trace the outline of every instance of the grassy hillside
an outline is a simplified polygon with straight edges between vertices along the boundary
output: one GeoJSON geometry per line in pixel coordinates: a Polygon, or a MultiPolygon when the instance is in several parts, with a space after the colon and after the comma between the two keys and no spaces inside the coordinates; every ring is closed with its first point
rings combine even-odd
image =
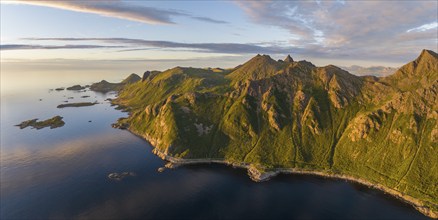
{"type": "Polygon", "coordinates": [[[424,50],[418,58],[402,67],[395,74],[384,78],[355,76],[335,66],[316,67],[307,61],[296,62],[288,58],[284,61],[276,61],[265,55],[258,55],[246,63],[230,71],[219,69],[175,68],[162,72],[148,72],[147,77],[124,86],[115,102],[130,108],[130,117],[122,121],[130,124],[130,130],[151,140],[159,150],[170,156],[184,158],[215,158],[238,162],[244,162],[267,170],[277,168],[302,168],[348,175],[383,185],[419,199],[431,210],[438,211],[438,55],[432,51],[424,50]]]}

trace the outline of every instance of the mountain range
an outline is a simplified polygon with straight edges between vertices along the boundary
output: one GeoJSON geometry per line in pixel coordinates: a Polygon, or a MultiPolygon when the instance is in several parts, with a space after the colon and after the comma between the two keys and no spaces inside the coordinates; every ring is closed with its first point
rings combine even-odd
{"type": "Polygon", "coordinates": [[[417,58],[398,69],[391,75],[383,77],[369,76],[357,76],[333,65],[318,67],[307,61],[294,61],[289,55],[286,59],[277,61],[266,55],[258,55],[243,64],[231,69],[210,69],[177,67],[164,71],[147,71],[144,76],[124,85],[114,103],[124,107],[130,113],[128,118],[119,119],[119,123],[127,124],[129,130],[152,143],[156,154],[175,163],[179,161],[222,161],[231,164],[249,167],[250,174],[262,180],[264,174],[285,170],[300,171],[311,171],[369,183],[407,201],[428,216],[438,217],[438,54],[429,50],[423,50],[417,58]]]}
{"type": "Polygon", "coordinates": [[[364,67],[356,65],[351,65],[353,66],[345,67],[339,67],[355,75],[362,76],[377,76],[382,77],[390,75],[394,73],[399,69],[397,68],[380,66],[364,67]]]}

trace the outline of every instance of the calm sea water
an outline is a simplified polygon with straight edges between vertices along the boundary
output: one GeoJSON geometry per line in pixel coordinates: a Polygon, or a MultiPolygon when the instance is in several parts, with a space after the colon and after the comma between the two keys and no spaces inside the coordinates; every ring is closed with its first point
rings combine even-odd
{"type": "Polygon", "coordinates": [[[62,219],[66,218],[103,219],[119,218],[158,219],[428,219],[413,208],[381,192],[349,182],[308,176],[290,175],[281,175],[267,182],[257,183],[251,181],[244,170],[218,165],[201,165],[184,167],[159,173],[157,168],[164,166],[164,162],[151,153],[152,148],[148,143],[126,131],[111,128],[110,124],[127,114],[115,110],[104,99],[114,97],[114,94],[100,94],[89,91],[84,92],[64,91],[59,92],[51,91],[46,87],[15,91],[1,94],[1,188],[0,215],[1,219],[62,219]],[[22,130],[14,126],[24,120],[36,118],[46,119],[56,115],[64,116],[65,126],[57,129],[46,128],[39,130],[27,128],[22,130]],[[89,107],[56,109],[56,106],[65,102],[96,101],[102,103],[89,107]],[[137,176],[127,177],[120,181],[111,180],[106,177],[110,172],[135,172],[137,176]],[[90,98],[80,98],[86,95],[90,98]]]}

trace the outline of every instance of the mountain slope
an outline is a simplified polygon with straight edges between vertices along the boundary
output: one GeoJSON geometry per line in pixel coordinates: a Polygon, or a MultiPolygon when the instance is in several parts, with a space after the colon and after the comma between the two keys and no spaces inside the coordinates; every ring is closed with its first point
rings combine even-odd
{"type": "Polygon", "coordinates": [[[108,82],[105,80],[103,80],[97,83],[93,83],[90,87],[90,90],[97,92],[106,93],[111,91],[115,91],[119,90],[128,85],[136,82],[141,80],[141,78],[137,75],[133,73],[132,73],[120,83],[112,83],[108,82]]]}
{"type": "Polygon", "coordinates": [[[306,61],[294,61],[290,56],[283,61],[276,61],[265,55],[258,55],[231,71],[177,67],[163,72],[152,72],[142,80],[125,86],[120,92],[116,104],[130,107],[130,117],[119,122],[128,124],[131,131],[146,138],[156,147],[156,151],[175,158],[192,159],[212,159],[248,165],[263,173],[285,168],[318,171],[330,174],[343,175],[381,185],[404,195],[410,196],[420,201],[416,209],[428,210],[430,216],[436,216],[438,209],[438,106],[438,56],[432,51],[424,50],[418,58],[402,67],[393,75],[384,78],[355,76],[335,66],[317,67],[306,61]]]}

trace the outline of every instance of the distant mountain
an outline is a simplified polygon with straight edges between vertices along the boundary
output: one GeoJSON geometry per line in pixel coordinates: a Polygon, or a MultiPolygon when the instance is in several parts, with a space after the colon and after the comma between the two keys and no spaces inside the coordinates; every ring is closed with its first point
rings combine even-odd
{"type": "Polygon", "coordinates": [[[141,77],[134,73],[131,74],[125,79],[120,83],[124,84],[129,84],[134,83],[141,80],[141,77]]]}
{"type": "Polygon", "coordinates": [[[406,200],[428,216],[437,217],[438,207],[438,60],[436,52],[424,50],[417,59],[403,66],[392,75],[385,77],[359,77],[333,65],[318,67],[307,61],[295,61],[290,57],[277,62],[267,55],[258,55],[232,70],[187,68],[178,67],[161,72],[150,72],[141,80],[123,87],[115,103],[130,108],[130,118],[121,119],[119,123],[128,124],[130,131],[143,137],[152,143],[156,154],[175,163],[187,163],[217,161],[247,167],[253,179],[262,180],[279,172],[302,172],[350,179],[376,187],[406,200]]]}
{"type": "Polygon", "coordinates": [[[377,66],[369,67],[365,67],[355,65],[348,67],[340,67],[345,70],[355,75],[362,76],[379,76],[379,77],[391,75],[397,71],[397,68],[389,67],[377,66]]]}
{"type": "Polygon", "coordinates": [[[119,90],[124,87],[123,86],[131,84],[136,82],[142,80],[142,78],[136,74],[132,73],[125,79],[122,82],[118,83],[112,83],[105,81],[107,80],[101,80],[103,81],[97,83],[93,83],[90,87],[90,90],[97,92],[106,93],[111,91],[115,91],[119,90]]]}

